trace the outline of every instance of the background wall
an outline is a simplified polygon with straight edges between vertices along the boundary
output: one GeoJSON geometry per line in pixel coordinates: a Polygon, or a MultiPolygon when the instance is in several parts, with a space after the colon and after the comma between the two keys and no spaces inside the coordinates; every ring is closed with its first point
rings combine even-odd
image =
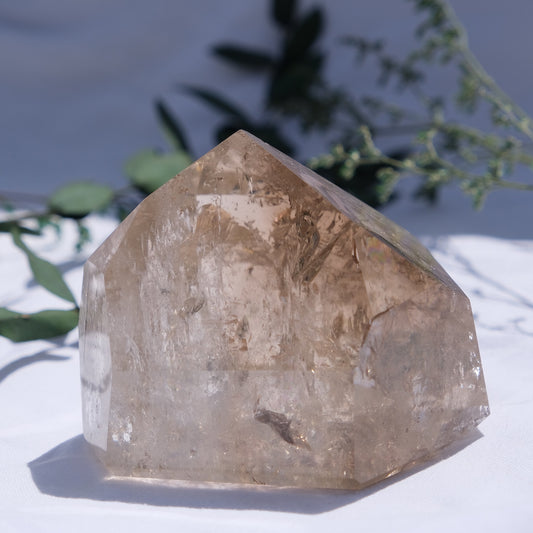
{"type": "MultiPolygon", "coordinates": [[[[175,89],[180,82],[212,86],[215,79],[219,89],[255,112],[261,101],[260,85],[209,55],[209,44],[230,40],[268,48],[275,46],[275,30],[267,21],[269,2],[265,0],[197,0],[193,2],[125,0],[79,0],[75,2],[60,0],[13,2],[0,0],[0,101],[2,105],[0,136],[0,190],[48,193],[63,183],[76,179],[91,179],[119,186],[124,183],[122,166],[126,158],[140,148],[165,145],[151,107],[155,96],[164,96],[186,128],[197,156],[207,151],[216,143],[211,135],[214,113],[175,89]]],[[[521,106],[533,114],[533,79],[530,59],[533,39],[530,29],[533,6],[530,0],[452,0],[452,4],[469,32],[472,49],[486,68],[521,106]]],[[[342,35],[353,34],[384,38],[393,51],[409,50],[416,20],[409,2],[394,0],[361,0],[305,1],[303,6],[322,5],[327,11],[328,21],[324,43],[329,50],[342,35]]],[[[338,53],[330,58],[331,80],[340,80],[350,87],[373,89],[373,77],[353,68],[352,51],[335,45],[338,53]]],[[[502,194],[494,207],[503,216],[510,206],[525,205],[527,194],[502,194]]],[[[453,90],[456,81],[445,71],[435,71],[432,83],[444,93],[453,90]]],[[[473,217],[469,231],[481,231],[488,226],[488,219],[473,217]]],[[[316,137],[305,146],[300,155],[310,155],[322,145],[316,137]]],[[[467,206],[467,201],[455,194],[453,202],[467,206]]],[[[513,223],[517,231],[524,222],[513,223]]],[[[495,228],[501,225],[490,217],[495,228]]]]}

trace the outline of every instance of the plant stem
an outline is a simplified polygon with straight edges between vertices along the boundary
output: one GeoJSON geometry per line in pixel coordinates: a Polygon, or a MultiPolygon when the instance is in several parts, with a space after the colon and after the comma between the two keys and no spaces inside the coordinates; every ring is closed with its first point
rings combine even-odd
{"type": "Polygon", "coordinates": [[[465,30],[451,6],[446,2],[439,2],[446,17],[457,32],[458,37],[456,41],[455,50],[462,57],[461,65],[467,73],[473,76],[480,82],[484,89],[482,95],[486,98],[504,114],[516,128],[533,141],[533,132],[530,126],[531,122],[527,113],[523,110],[506,94],[486,71],[470,49],[467,34],[465,30]]]}

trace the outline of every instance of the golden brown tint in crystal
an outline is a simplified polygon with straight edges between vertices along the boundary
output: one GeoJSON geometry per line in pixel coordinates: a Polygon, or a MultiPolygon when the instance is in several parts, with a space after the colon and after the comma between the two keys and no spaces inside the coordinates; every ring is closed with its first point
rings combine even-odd
{"type": "Polygon", "coordinates": [[[406,231],[345,192],[242,130],[229,138],[143,201],[85,264],[81,331],[81,365],[85,437],[113,475],[303,487],[360,488],[427,458],[488,416],[488,404],[469,300],[423,246],[406,231]]]}

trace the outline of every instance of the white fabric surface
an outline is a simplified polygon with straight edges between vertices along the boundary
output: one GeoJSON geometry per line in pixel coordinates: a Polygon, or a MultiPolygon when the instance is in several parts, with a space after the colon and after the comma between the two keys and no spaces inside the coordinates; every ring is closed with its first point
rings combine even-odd
{"type": "MultiPolygon", "coordinates": [[[[38,341],[17,345],[0,338],[0,532],[30,531],[162,531],[271,531],[282,532],[343,531],[446,532],[455,531],[486,532],[530,532],[533,519],[533,430],[531,413],[533,405],[533,240],[506,240],[487,236],[432,236],[424,239],[450,274],[469,295],[473,305],[492,414],[480,425],[478,436],[449,450],[449,456],[356,493],[281,491],[185,489],[159,487],[146,483],[124,483],[103,481],[101,469],[86,448],[82,437],[77,337],[74,331],[61,343],[38,341]]],[[[0,239],[0,304],[27,311],[62,305],[60,301],[33,284],[24,258],[3,234],[0,239]]],[[[44,240],[26,238],[37,251],[63,268],[72,289],[79,298],[83,257],[72,254],[73,228],[65,226],[66,239],[58,243],[52,235],[44,240]]],[[[90,220],[94,239],[92,248],[112,230],[113,222],[97,218],[90,220]]],[[[432,215],[417,219],[421,228],[432,215]]]]}

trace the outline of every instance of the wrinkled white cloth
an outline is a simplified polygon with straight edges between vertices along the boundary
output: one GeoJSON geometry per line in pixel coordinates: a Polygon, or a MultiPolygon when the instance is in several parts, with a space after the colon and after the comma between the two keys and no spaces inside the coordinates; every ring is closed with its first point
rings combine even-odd
{"type": "MultiPolygon", "coordinates": [[[[41,340],[17,345],[0,337],[0,528],[1,532],[140,531],[234,532],[239,531],[311,532],[324,530],[377,532],[530,531],[533,518],[533,423],[533,275],[533,241],[459,235],[424,238],[425,243],[472,300],[492,414],[480,425],[478,439],[452,447],[447,457],[354,494],[330,492],[182,489],[154,486],[148,483],[103,482],[100,467],[86,448],[82,436],[77,332],[72,332],[59,343],[41,340]]],[[[4,233],[0,238],[0,305],[30,311],[65,304],[33,284],[25,258],[4,233]]],[[[25,238],[35,251],[62,267],[75,296],[80,297],[82,264],[89,251],[113,229],[114,222],[101,218],[89,219],[94,242],[80,257],[73,254],[74,228],[64,225],[65,238],[58,242],[52,234],[45,239],[25,238]]]]}

